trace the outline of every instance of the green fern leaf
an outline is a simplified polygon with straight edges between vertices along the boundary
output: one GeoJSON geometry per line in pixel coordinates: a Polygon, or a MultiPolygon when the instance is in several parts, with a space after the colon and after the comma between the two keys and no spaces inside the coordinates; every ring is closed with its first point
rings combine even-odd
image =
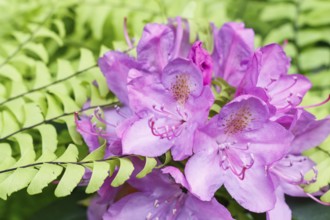
{"type": "Polygon", "coordinates": [[[86,189],[86,193],[92,193],[97,191],[101,187],[104,182],[105,179],[109,176],[109,172],[110,166],[108,162],[98,162],[94,161],[92,171],[92,175],[88,185],[86,189]]]}
{"type": "Polygon", "coordinates": [[[132,163],[129,159],[125,158],[118,158],[118,172],[113,180],[110,186],[117,187],[121,185],[127,180],[128,180],[132,173],[134,169],[134,167],[132,163]]]}
{"type": "Polygon", "coordinates": [[[65,170],[65,172],[58,185],[55,190],[55,194],[57,197],[61,197],[69,195],[73,190],[79,183],[83,176],[85,172],[85,168],[83,166],[79,165],[72,164],[68,164],[65,170]]]}

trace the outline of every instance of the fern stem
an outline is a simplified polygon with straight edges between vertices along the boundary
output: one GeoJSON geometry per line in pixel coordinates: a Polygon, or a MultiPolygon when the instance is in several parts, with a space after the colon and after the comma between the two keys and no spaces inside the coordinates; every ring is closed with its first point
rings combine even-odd
{"type": "Polygon", "coordinates": [[[317,148],[316,146],[316,149],[326,154],[327,154],[328,157],[330,157],[330,152],[327,151],[318,146],[317,148]]]}
{"type": "Polygon", "coordinates": [[[0,64],[0,68],[1,68],[5,65],[17,55],[24,47],[27,44],[33,39],[35,35],[45,24],[48,20],[53,14],[56,8],[57,7],[53,7],[53,9],[48,13],[46,17],[39,25],[31,34],[27,39],[20,44],[19,45],[13,53],[12,53],[0,64]]]}
{"type": "Polygon", "coordinates": [[[62,114],[62,115],[57,116],[50,119],[45,120],[30,126],[26,127],[24,127],[16,131],[1,138],[0,137],[0,141],[2,141],[16,134],[27,130],[32,129],[43,124],[49,123],[60,118],[70,115],[72,115],[77,112],[83,112],[88,110],[97,108],[98,107],[108,107],[112,106],[113,107],[120,104],[118,103],[120,102],[115,102],[115,103],[100,105],[96,106],[92,106],[82,109],[78,111],[71,112],[62,114]]]}
{"type": "Polygon", "coordinates": [[[124,156],[115,156],[117,157],[113,157],[105,159],[89,161],[71,162],[59,162],[55,161],[41,162],[29,164],[22,166],[11,168],[3,170],[0,170],[0,174],[17,170],[18,169],[33,167],[39,166],[41,165],[48,164],[59,165],[59,166],[71,164],[80,165],[84,166],[83,165],[92,163],[97,162],[102,162],[114,160],[118,158],[126,157],[124,156]]]}
{"type": "Polygon", "coordinates": [[[4,101],[0,103],[0,106],[5,104],[11,101],[25,96],[31,93],[42,90],[48,87],[62,82],[72,78],[81,74],[93,68],[97,67],[97,64],[95,64],[93,65],[75,73],[69,76],[53,82],[38,88],[33,89],[19,95],[11,97],[4,101]]]}

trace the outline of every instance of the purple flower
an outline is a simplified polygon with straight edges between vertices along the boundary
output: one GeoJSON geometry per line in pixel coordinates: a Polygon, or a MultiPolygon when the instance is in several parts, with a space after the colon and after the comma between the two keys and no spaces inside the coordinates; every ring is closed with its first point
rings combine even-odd
{"type": "Polygon", "coordinates": [[[202,42],[198,41],[193,44],[193,45],[189,55],[189,59],[193,61],[193,63],[197,65],[202,72],[203,76],[203,83],[204,85],[208,85],[211,84],[213,68],[212,59],[208,52],[202,47],[202,42]]]}
{"type": "Polygon", "coordinates": [[[100,58],[98,63],[100,68],[106,79],[109,88],[123,104],[128,105],[127,86],[127,79],[128,73],[130,69],[138,67],[138,63],[131,57],[124,53],[113,51],[108,51],[104,56],[100,58]]]}
{"type": "Polygon", "coordinates": [[[214,63],[214,71],[216,77],[220,77],[227,81],[231,86],[237,87],[241,81],[245,73],[249,59],[253,52],[254,48],[254,33],[252,29],[245,29],[243,23],[238,23],[230,22],[223,25],[220,30],[214,30],[214,50],[212,56],[214,63]]]}
{"type": "Polygon", "coordinates": [[[265,171],[265,167],[282,158],[287,152],[293,138],[292,134],[279,124],[269,120],[270,116],[266,103],[255,97],[251,96],[238,97],[228,104],[223,107],[218,115],[212,118],[208,124],[199,131],[194,140],[194,154],[189,160],[185,168],[185,173],[192,192],[202,200],[208,200],[213,197],[216,190],[223,184],[231,195],[245,208],[251,211],[258,212],[263,212],[272,209],[275,203],[274,187],[272,181],[265,171]]]}
{"type": "Polygon", "coordinates": [[[107,146],[105,156],[106,158],[110,156],[117,155],[122,155],[122,147],[121,140],[118,135],[122,126],[120,126],[124,120],[131,116],[132,112],[127,106],[122,108],[112,108],[104,109],[104,118],[100,112],[100,108],[95,110],[93,115],[89,116],[83,115],[79,115],[75,114],[75,121],[77,130],[82,136],[90,151],[91,152],[98,148],[102,142],[99,141],[99,137],[105,140],[107,146]],[[100,127],[100,124],[104,124],[105,128],[100,127]]]}
{"type": "Polygon", "coordinates": [[[127,154],[136,154],[146,156],[158,156],[171,149],[174,160],[181,160],[192,154],[192,145],[195,129],[206,122],[210,108],[214,100],[213,95],[209,86],[203,86],[203,81],[202,74],[195,64],[188,60],[178,58],[170,62],[164,69],[160,78],[156,76],[143,74],[136,70],[129,73],[136,77],[130,81],[128,85],[128,90],[130,102],[130,106],[137,115],[135,122],[131,124],[123,134],[122,138],[123,142],[123,152],[127,154]]]}
{"type": "Polygon", "coordinates": [[[271,44],[257,50],[253,55],[250,61],[246,72],[242,80],[237,89],[236,96],[244,94],[251,94],[260,97],[272,107],[276,113],[282,113],[298,106],[306,93],[311,87],[310,81],[305,77],[299,74],[292,74],[288,75],[288,69],[290,64],[290,60],[286,55],[281,46],[276,44],[271,44]]]}
{"type": "Polygon", "coordinates": [[[127,81],[128,73],[131,69],[136,69],[160,75],[163,69],[169,61],[181,56],[186,58],[190,49],[189,36],[189,30],[188,23],[180,18],[175,19],[177,20],[171,20],[170,25],[156,24],[147,24],[144,28],[142,36],[137,46],[137,59],[133,58],[122,52],[111,51],[107,52],[104,56],[99,59],[99,66],[106,79],[109,88],[123,104],[128,105],[127,81]],[[173,27],[177,24],[177,28],[173,27]]]}
{"type": "Polygon", "coordinates": [[[191,155],[194,133],[197,127],[206,122],[209,110],[214,100],[209,84],[212,72],[212,61],[209,54],[202,47],[201,42],[197,42],[191,47],[189,40],[188,23],[178,17],[175,21],[170,19],[170,25],[150,24],[146,25],[137,47],[137,56],[136,60],[122,53],[108,52],[99,62],[100,67],[108,81],[109,87],[119,98],[122,102],[132,110],[133,115],[120,125],[117,134],[122,140],[124,154],[134,154],[153,157],[159,156],[171,148],[174,160],[181,160],[191,155]],[[175,29],[174,22],[177,26],[175,29]]]}
{"type": "Polygon", "coordinates": [[[276,194],[277,196],[275,208],[267,212],[267,219],[272,220],[280,219],[287,220],[291,220],[291,211],[285,202],[284,195],[285,194],[292,196],[309,196],[318,201],[313,195],[304,192],[301,185],[307,185],[316,181],[317,177],[317,171],[314,167],[314,162],[304,156],[301,156],[301,153],[306,150],[317,146],[325,140],[330,135],[330,118],[326,118],[322,120],[316,120],[313,115],[301,109],[294,109],[277,120],[287,127],[295,136],[295,137],[286,156],[280,160],[269,166],[268,171],[276,187],[276,194]],[[305,174],[312,168],[315,174],[314,178],[308,181],[304,179],[305,174]]]}
{"type": "MultiPolygon", "coordinates": [[[[101,202],[93,202],[89,208],[91,217],[92,213],[94,218],[89,219],[101,219],[96,217],[102,216],[103,220],[109,220],[113,219],[117,220],[136,219],[164,219],[168,220],[183,219],[215,219],[232,220],[230,213],[220,204],[213,198],[207,202],[200,200],[187,191],[187,184],[185,178],[177,168],[171,167],[167,167],[162,170],[164,172],[154,171],[141,179],[132,179],[129,181],[131,193],[122,196],[118,195],[123,191],[120,191],[116,194],[112,194],[110,198],[108,198],[110,206],[105,212],[106,205],[101,202]],[[113,201],[116,196],[120,200],[113,201]]],[[[124,186],[123,190],[127,191],[127,186],[124,186]]],[[[111,191],[104,191],[105,195],[111,191]]]]}
{"type": "Polygon", "coordinates": [[[304,175],[313,168],[314,164],[311,160],[303,156],[297,156],[290,154],[279,161],[274,163],[268,170],[276,189],[276,202],[275,207],[271,210],[267,212],[267,220],[278,220],[276,219],[290,220],[292,219],[291,210],[285,202],[284,193],[293,196],[305,196],[307,195],[301,187],[301,185],[305,185],[316,181],[317,173],[314,169],[315,176],[312,180],[308,181],[304,179],[304,175]]]}

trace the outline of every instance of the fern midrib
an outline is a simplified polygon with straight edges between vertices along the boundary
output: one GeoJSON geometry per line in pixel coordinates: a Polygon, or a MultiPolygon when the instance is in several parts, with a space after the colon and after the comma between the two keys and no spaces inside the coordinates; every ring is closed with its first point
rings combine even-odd
{"type": "Polygon", "coordinates": [[[115,102],[115,103],[106,104],[102,105],[92,106],[82,109],[78,111],[71,112],[62,114],[58,116],[54,117],[50,119],[44,120],[43,121],[27,127],[24,127],[12,133],[0,138],[0,141],[3,141],[12,136],[14,136],[14,135],[27,130],[32,129],[43,124],[49,123],[60,118],[70,115],[72,115],[78,112],[83,112],[88,110],[93,109],[100,107],[114,107],[120,104],[119,102],[115,102]]]}

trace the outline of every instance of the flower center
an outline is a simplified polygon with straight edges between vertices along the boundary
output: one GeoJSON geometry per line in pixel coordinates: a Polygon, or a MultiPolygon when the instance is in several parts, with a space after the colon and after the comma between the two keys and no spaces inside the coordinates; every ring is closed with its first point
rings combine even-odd
{"type": "Polygon", "coordinates": [[[177,102],[181,104],[185,104],[189,97],[191,91],[190,88],[189,83],[189,79],[188,75],[184,74],[177,74],[175,77],[175,81],[172,83],[170,88],[173,95],[177,102]]]}
{"type": "Polygon", "coordinates": [[[223,123],[225,134],[230,135],[232,135],[242,131],[247,127],[252,120],[253,119],[249,109],[247,107],[243,107],[239,109],[238,112],[230,114],[229,117],[225,118],[223,123]]]}

